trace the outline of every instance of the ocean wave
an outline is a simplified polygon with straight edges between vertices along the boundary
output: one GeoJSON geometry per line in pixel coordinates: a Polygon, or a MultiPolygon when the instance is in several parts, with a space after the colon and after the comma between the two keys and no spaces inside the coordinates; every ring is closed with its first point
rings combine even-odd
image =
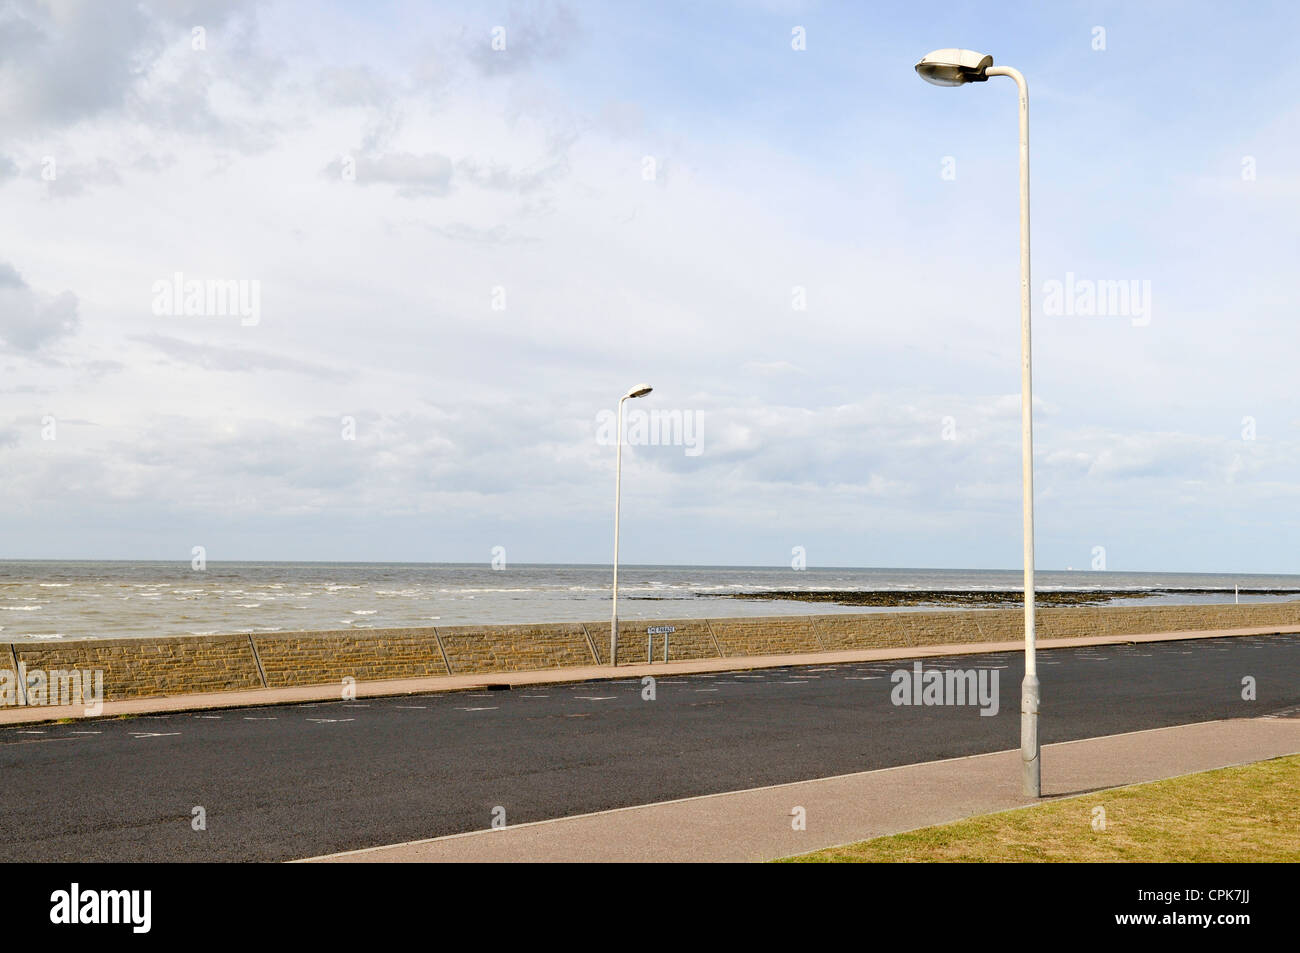
{"type": "Polygon", "coordinates": [[[438,592],[449,594],[494,593],[532,593],[546,591],[538,587],[489,588],[456,587],[439,589],[438,592]]]}
{"type": "MultiPolygon", "coordinates": [[[[0,627],[0,642],[56,637],[30,634],[34,625],[51,626],[63,639],[352,628],[357,627],[499,624],[594,619],[608,614],[611,575],[607,566],[520,567],[503,574],[479,565],[447,568],[354,565],[341,571],[291,565],[237,567],[218,576],[159,570],[156,565],[94,567],[38,564],[11,569],[0,563],[0,609],[8,627],[0,627]],[[39,588],[59,588],[57,593],[33,592],[39,588]],[[358,582],[337,583],[342,574],[358,582]],[[383,609],[364,603],[381,600],[383,609]]],[[[802,574],[785,567],[658,567],[622,567],[619,593],[629,600],[625,618],[654,618],[681,613],[692,617],[862,612],[863,606],[838,606],[839,593],[879,593],[884,602],[912,600],[918,591],[968,593],[958,598],[977,602],[987,591],[1018,592],[1020,571],[810,569],[802,574]],[[733,595],[788,592],[786,600],[757,599],[737,605],[733,595]],[[820,603],[814,611],[798,601],[820,603]]],[[[1234,603],[1233,582],[1241,583],[1241,604],[1272,602],[1300,597],[1300,576],[1087,573],[1040,570],[1036,586],[1041,598],[1092,598],[1095,592],[1113,592],[1143,604],[1234,603]],[[1255,586],[1278,591],[1249,593],[1255,586]]]]}

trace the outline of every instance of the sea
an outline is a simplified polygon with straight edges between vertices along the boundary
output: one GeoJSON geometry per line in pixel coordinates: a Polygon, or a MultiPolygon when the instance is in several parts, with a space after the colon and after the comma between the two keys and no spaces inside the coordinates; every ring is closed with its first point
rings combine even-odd
{"type": "MultiPolygon", "coordinates": [[[[289,562],[210,562],[200,571],[187,562],[4,560],[0,562],[0,642],[418,626],[607,620],[611,609],[611,571],[607,565],[513,565],[497,570],[485,564],[289,562]]],[[[743,567],[705,566],[620,566],[619,617],[628,620],[907,610],[768,599],[730,599],[734,593],[941,590],[970,591],[1020,589],[1020,570],[743,567]]],[[[1300,575],[1039,571],[1035,583],[1040,591],[1120,590],[1140,594],[1123,604],[1158,603],[1272,602],[1300,598],[1300,575]],[[1234,588],[1296,590],[1290,595],[1234,595],[1234,588]]]]}

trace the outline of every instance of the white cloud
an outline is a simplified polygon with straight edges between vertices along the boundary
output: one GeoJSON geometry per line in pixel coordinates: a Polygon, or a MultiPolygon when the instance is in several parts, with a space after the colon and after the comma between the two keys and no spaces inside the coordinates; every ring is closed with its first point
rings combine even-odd
{"type": "MultiPolygon", "coordinates": [[[[888,135],[818,142],[799,107],[762,101],[740,114],[666,95],[657,85],[619,87],[598,58],[605,36],[563,6],[505,11],[508,57],[493,58],[489,19],[435,14],[416,26],[293,5],[174,4],[106,23],[89,7],[26,3],[0,29],[0,102],[16,119],[0,170],[11,264],[0,272],[0,335],[6,340],[3,515],[68,520],[63,536],[10,535],[13,555],[96,524],[122,554],[179,550],[180,526],[242,526],[247,556],[355,557],[358,535],[330,542],[336,519],[355,518],[393,558],[463,558],[486,548],[480,536],[519,533],[537,559],[600,559],[607,555],[613,455],[594,440],[594,415],[642,378],[656,386],[645,406],[701,413],[705,452],[690,458],[678,447],[632,447],[624,464],[629,559],[782,563],[797,542],[826,562],[1015,565],[1019,557],[1019,401],[1014,169],[1002,180],[963,158],[957,183],[913,177],[911,152],[888,135]],[[262,321],[158,318],[150,310],[150,286],[178,271],[192,277],[261,282],[262,321]],[[86,420],[43,442],[37,420],[86,420]],[[50,152],[58,158],[57,186],[31,173],[50,152]],[[766,108],[783,108],[788,136],[761,125],[766,108]],[[190,49],[190,27],[206,25],[207,50],[190,49]],[[340,439],[342,417],[356,417],[357,441],[340,439]]],[[[1300,488],[1290,397],[1291,286],[1271,273],[1248,282],[1205,262],[1194,274],[1179,266],[1178,230],[1159,228],[1105,260],[1115,223],[1091,221],[1050,163],[1041,165],[1038,274],[1153,279],[1159,310],[1151,324],[1038,318],[1035,329],[1041,550],[1049,561],[1080,563],[1097,535],[1123,551],[1178,554],[1180,527],[1217,509],[1245,521],[1300,488]],[[1163,261],[1161,274],[1113,273],[1117,261],[1163,261]],[[1260,418],[1260,439],[1245,444],[1237,423],[1245,413],[1260,418]]],[[[892,121],[885,106],[864,100],[855,124],[892,121]]]]}
{"type": "Polygon", "coordinates": [[[73,333],[79,324],[77,297],[67,290],[51,296],[31,289],[11,265],[0,261],[0,341],[12,349],[23,352],[34,352],[73,333]]]}

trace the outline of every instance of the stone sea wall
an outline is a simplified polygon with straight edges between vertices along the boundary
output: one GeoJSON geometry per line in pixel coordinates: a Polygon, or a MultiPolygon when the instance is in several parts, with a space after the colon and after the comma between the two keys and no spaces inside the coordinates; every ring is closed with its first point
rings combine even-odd
{"type": "MultiPolygon", "coordinates": [[[[456,675],[536,671],[609,662],[609,623],[605,622],[356,630],[130,639],[0,643],[0,673],[12,687],[18,680],[14,673],[24,670],[29,684],[43,672],[53,692],[67,672],[102,673],[103,701],[194,693],[333,684],[456,675]]],[[[1022,637],[1023,612],[1016,609],[966,610],[620,622],[619,664],[647,662],[647,627],[669,626],[676,630],[667,635],[669,661],[877,648],[893,648],[1017,640],[1022,637]]],[[[1040,609],[1036,616],[1040,639],[1300,625],[1300,601],[1259,605],[1097,606],[1040,609]]],[[[664,634],[655,634],[649,647],[655,661],[663,660],[664,634]]],[[[0,704],[25,704],[27,692],[20,686],[0,704]]]]}

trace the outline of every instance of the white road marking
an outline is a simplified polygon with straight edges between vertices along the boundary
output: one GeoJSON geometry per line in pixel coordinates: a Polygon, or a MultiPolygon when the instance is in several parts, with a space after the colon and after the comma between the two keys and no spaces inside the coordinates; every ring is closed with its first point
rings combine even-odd
{"type": "Polygon", "coordinates": [[[393,706],[397,709],[408,710],[423,710],[427,708],[427,706],[393,706]]]}
{"type": "Polygon", "coordinates": [[[486,706],[482,707],[463,707],[456,709],[469,712],[491,710],[497,710],[497,706],[486,706]]]}
{"type": "Polygon", "coordinates": [[[45,734],[45,731],[41,730],[19,730],[14,733],[19,734],[34,734],[38,735],[45,734]]]}
{"type": "Polygon", "coordinates": [[[597,701],[614,699],[618,696],[575,696],[575,698],[582,700],[597,701]]]}
{"type": "Polygon", "coordinates": [[[524,695],[520,697],[527,698],[549,698],[549,695],[524,695]]]}
{"type": "Polygon", "coordinates": [[[74,731],[70,734],[85,735],[97,735],[103,733],[99,731],[74,731]]]}
{"type": "Polygon", "coordinates": [[[262,720],[277,720],[277,717],[257,717],[245,716],[243,720],[259,721],[262,720]]]}
{"type": "Polygon", "coordinates": [[[216,715],[195,715],[194,718],[212,720],[221,720],[222,716],[216,715]]]}
{"type": "Polygon", "coordinates": [[[181,732],[176,732],[164,733],[154,732],[134,733],[133,731],[132,736],[137,739],[157,738],[160,737],[179,736],[181,732]]]}
{"type": "Polygon", "coordinates": [[[712,688],[707,688],[705,689],[696,689],[695,692],[716,692],[720,689],[712,688]]]}
{"type": "Polygon", "coordinates": [[[883,676],[848,676],[845,680],[879,680],[883,679],[883,676]]]}
{"type": "Polygon", "coordinates": [[[340,719],[318,718],[308,718],[308,722],[325,723],[330,723],[351,722],[356,720],[352,718],[340,719]]]}

